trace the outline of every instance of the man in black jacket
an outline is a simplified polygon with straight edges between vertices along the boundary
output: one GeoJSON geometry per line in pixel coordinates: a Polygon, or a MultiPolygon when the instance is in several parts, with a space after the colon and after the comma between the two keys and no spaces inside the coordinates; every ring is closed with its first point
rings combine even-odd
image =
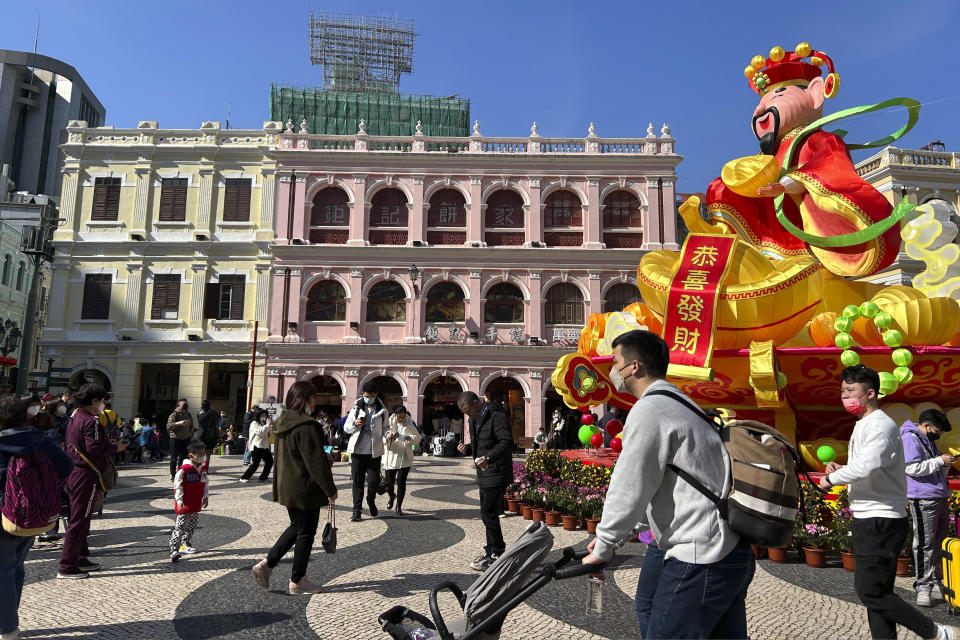
{"type": "Polygon", "coordinates": [[[506,549],[500,524],[499,515],[505,489],[513,480],[512,456],[513,442],[509,417],[502,405],[496,402],[482,403],[475,393],[467,391],[458,397],[458,405],[461,411],[469,417],[470,443],[460,443],[458,450],[461,455],[470,454],[474,461],[480,493],[481,518],[486,530],[486,544],[483,554],[470,563],[472,569],[483,571],[506,549]]]}

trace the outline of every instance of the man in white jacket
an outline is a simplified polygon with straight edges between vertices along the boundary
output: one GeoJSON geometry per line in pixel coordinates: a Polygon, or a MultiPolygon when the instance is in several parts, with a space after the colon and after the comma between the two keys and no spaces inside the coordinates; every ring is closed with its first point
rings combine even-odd
{"type": "Polygon", "coordinates": [[[366,382],[362,389],[362,395],[350,411],[344,424],[344,433],[350,436],[347,450],[350,455],[352,480],[353,506],[352,522],[360,522],[365,479],[367,487],[367,503],[371,517],[377,517],[378,511],[375,501],[377,488],[380,482],[381,457],[383,453],[383,435],[386,430],[388,415],[386,408],[380,399],[376,385],[372,382],[366,382]]]}
{"type": "Polygon", "coordinates": [[[617,337],[613,343],[613,365],[609,375],[619,390],[625,390],[638,399],[625,420],[622,452],[612,475],[601,520],[584,563],[599,563],[611,560],[614,550],[630,536],[638,522],[648,522],[657,544],[648,548],[636,594],[637,614],[642,638],[747,638],[745,596],[756,567],[751,549],[730,527],[711,501],[669,467],[674,466],[691,474],[718,496],[730,492],[730,462],[719,434],[706,423],[695,404],[664,379],[669,361],[668,346],[660,337],[648,331],[634,330],[617,337]]]}
{"type": "Polygon", "coordinates": [[[908,536],[905,460],[899,427],[878,405],[880,382],[877,372],[862,365],[845,368],[841,375],[841,399],[845,410],[858,417],[849,444],[847,466],[828,463],[821,485],[824,489],[843,484],[848,485],[850,505],[853,512],[852,543],[856,561],[855,586],[859,597],[867,609],[871,637],[879,639],[897,638],[897,624],[902,625],[922,638],[930,640],[960,640],[960,629],[938,624],[894,594],[897,557],[908,536]]]}

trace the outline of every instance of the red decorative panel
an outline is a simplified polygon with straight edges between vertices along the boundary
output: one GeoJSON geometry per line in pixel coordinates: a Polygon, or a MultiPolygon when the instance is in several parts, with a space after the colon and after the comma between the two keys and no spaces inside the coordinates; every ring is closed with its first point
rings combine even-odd
{"type": "Polygon", "coordinates": [[[431,245],[463,245],[466,240],[466,231],[427,231],[427,242],[431,245]]]}
{"type": "Polygon", "coordinates": [[[346,244],[348,239],[349,234],[348,229],[314,229],[310,231],[309,240],[311,244],[346,244]]]}
{"type": "Polygon", "coordinates": [[[583,242],[583,236],[582,232],[545,232],[544,239],[547,246],[566,247],[574,247],[581,246],[583,242]]]}
{"type": "Polygon", "coordinates": [[[632,248],[639,249],[643,242],[643,235],[638,233],[633,234],[623,233],[604,233],[603,240],[608,248],[632,248]]]}
{"type": "Polygon", "coordinates": [[[485,240],[488,246],[522,246],[525,241],[525,232],[486,232],[485,236],[485,240]]]}
{"type": "Polygon", "coordinates": [[[369,233],[369,242],[374,245],[405,245],[407,241],[408,235],[406,231],[395,231],[375,230],[371,229],[369,233]]]}

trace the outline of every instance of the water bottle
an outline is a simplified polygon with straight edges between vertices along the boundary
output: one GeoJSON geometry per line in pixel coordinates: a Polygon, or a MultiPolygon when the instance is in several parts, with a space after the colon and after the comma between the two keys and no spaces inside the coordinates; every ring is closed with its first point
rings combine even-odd
{"type": "Polygon", "coordinates": [[[601,616],[603,608],[603,590],[605,582],[603,572],[595,574],[588,575],[586,602],[586,615],[601,616]]]}
{"type": "Polygon", "coordinates": [[[421,627],[408,632],[408,640],[428,640],[439,637],[436,631],[427,628],[421,627]]]}

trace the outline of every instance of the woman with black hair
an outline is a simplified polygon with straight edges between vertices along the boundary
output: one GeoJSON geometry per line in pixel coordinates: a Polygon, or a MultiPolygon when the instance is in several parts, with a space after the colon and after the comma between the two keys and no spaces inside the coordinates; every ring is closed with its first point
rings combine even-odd
{"type": "Polygon", "coordinates": [[[250,447],[252,447],[252,462],[240,478],[240,482],[248,482],[258,468],[262,460],[265,466],[259,477],[259,482],[265,482],[268,478],[273,465],[273,456],[270,449],[269,438],[271,427],[266,410],[260,409],[256,412],[255,419],[250,426],[250,447]]]}
{"type": "Polygon", "coordinates": [[[406,480],[413,462],[413,455],[412,446],[420,442],[421,437],[414,422],[403,406],[399,405],[394,410],[389,420],[389,426],[383,437],[384,443],[383,468],[385,472],[386,490],[389,496],[388,510],[396,504],[396,513],[398,517],[403,515],[401,508],[406,491],[406,480]]]}

